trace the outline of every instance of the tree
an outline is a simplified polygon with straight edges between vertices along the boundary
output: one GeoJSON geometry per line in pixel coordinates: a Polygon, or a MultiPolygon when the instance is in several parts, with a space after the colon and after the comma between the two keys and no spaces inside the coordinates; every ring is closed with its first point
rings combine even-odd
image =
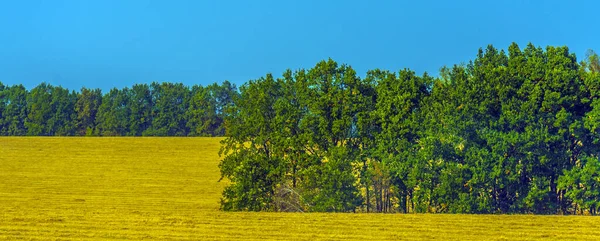
{"type": "Polygon", "coordinates": [[[153,107],[154,103],[152,97],[152,93],[149,85],[145,84],[135,84],[130,90],[129,97],[128,106],[130,110],[129,125],[129,130],[128,135],[133,136],[141,136],[147,130],[151,128],[153,119],[152,112],[153,107]]]}
{"type": "Polygon", "coordinates": [[[276,151],[271,134],[275,132],[273,121],[276,115],[274,108],[275,103],[281,95],[280,82],[275,80],[269,73],[267,76],[254,81],[250,81],[240,88],[240,96],[234,99],[235,108],[230,110],[226,120],[229,137],[222,142],[223,146],[220,152],[224,157],[219,166],[221,170],[221,178],[228,178],[232,183],[225,188],[220,207],[224,210],[244,210],[253,211],[274,210],[275,206],[274,202],[276,187],[280,182],[284,175],[279,157],[275,155],[276,151]]]}
{"type": "Polygon", "coordinates": [[[127,105],[128,101],[128,87],[121,90],[114,88],[103,96],[101,105],[99,107],[97,117],[97,135],[106,136],[125,136],[129,131],[129,123],[130,111],[127,105]]]}
{"type": "Polygon", "coordinates": [[[79,94],[77,100],[75,104],[75,111],[77,115],[76,122],[77,134],[81,136],[88,136],[93,134],[95,130],[96,126],[96,119],[99,108],[102,102],[102,94],[100,89],[95,89],[91,90],[84,87],[79,94]]]}
{"type": "Polygon", "coordinates": [[[364,79],[359,77],[352,67],[329,59],[318,62],[312,69],[286,70],[279,79],[270,74],[242,85],[239,90],[229,82],[189,88],[179,83],[156,83],[135,85],[131,88],[113,89],[103,95],[100,90],[81,89],[81,93],[43,83],[28,92],[22,85],[8,87],[0,83],[0,135],[76,135],[227,136],[222,142],[221,178],[230,181],[223,193],[221,209],[228,210],[271,211],[480,213],[595,214],[600,207],[600,159],[600,61],[596,53],[589,51],[584,61],[579,62],[566,46],[539,48],[530,43],[523,49],[513,42],[505,52],[491,45],[478,50],[474,59],[465,64],[443,67],[436,79],[426,73],[420,76],[409,69],[393,72],[377,69],[368,71],[364,79]]]}
{"type": "Polygon", "coordinates": [[[417,129],[419,125],[417,120],[423,100],[428,94],[432,79],[426,75],[419,77],[412,70],[401,70],[398,74],[377,70],[369,72],[367,78],[373,78],[377,85],[376,89],[377,93],[375,117],[381,128],[379,132],[375,135],[376,149],[372,157],[371,174],[377,212],[390,212],[392,198],[396,198],[403,213],[408,211],[407,200],[412,198],[412,189],[415,185],[409,185],[406,181],[411,167],[415,159],[414,153],[418,150],[416,145],[419,138],[417,129]],[[396,188],[396,194],[392,190],[396,188]]]}
{"type": "Polygon", "coordinates": [[[284,209],[282,202],[289,206],[295,206],[293,210],[322,211],[355,211],[357,206],[362,202],[357,183],[355,164],[360,163],[361,141],[359,134],[363,126],[361,113],[374,97],[366,95],[369,89],[349,66],[339,66],[332,59],[320,63],[309,71],[299,70],[294,74],[290,71],[286,71],[282,79],[275,79],[269,74],[264,78],[250,82],[240,88],[240,96],[236,98],[232,107],[227,110],[225,120],[228,137],[224,142],[222,154],[226,155],[221,164],[222,177],[231,180],[232,184],[226,188],[223,197],[222,208],[226,210],[269,210],[284,209]],[[281,200],[281,191],[294,194],[294,199],[281,200]]]}
{"type": "Polygon", "coordinates": [[[27,135],[32,135],[34,136],[45,135],[47,136],[55,134],[48,128],[48,121],[52,115],[52,93],[53,87],[46,83],[42,83],[36,87],[31,90],[27,97],[27,102],[28,114],[25,123],[27,130],[27,135]]]}
{"type": "Polygon", "coordinates": [[[190,130],[190,135],[209,136],[222,136],[226,134],[225,132],[224,121],[226,112],[225,109],[233,105],[233,99],[236,94],[236,87],[226,80],[220,86],[215,83],[205,87],[197,86],[193,88],[191,98],[187,112],[187,126],[190,130]]]}
{"type": "Polygon", "coordinates": [[[587,62],[585,63],[589,71],[596,73],[600,73],[600,59],[597,53],[596,53],[591,49],[586,52],[587,62]]]}
{"type": "Polygon", "coordinates": [[[190,90],[182,84],[163,83],[161,84],[155,82],[151,84],[151,90],[153,102],[152,119],[152,126],[143,132],[143,135],[158,136],[186,136],[188,132],[185,121],[185,114],[188,108],[190,90]]]}
{"type": "Polygon", "coordinates": [[[564,170],[562,175],[558,179],[558,188],[565,190],[564,196],[573,201],[570,208],[572,214],[582,214],[586,212],[593,215],[597,214],[600,207],[600,164],[598,157],[588,156],[579,161],[575,166],[568,170],[564,170]]]}
{"type": "Polygon", "coordinates": [[[9,87],[4,90],[4,94],[6,101],[6,106],[3,112],[3,117],[4,123],[3,127],[1,131],[2,135],[15,136],[21,136],[26,134],[27,130],[25,125],[25,121],[27,118],[27,98],[28,94],[27,91],[23,85],[14,85],[9,87]]]}
{"type": "Polygon", "coordinates": [[[47,129],[49,135],[65,136],[70,136],[76,134],[76,122],[77,114],[75,111],[75,106],[77,98],[77,94],[59,86],[60,87],[54,87],[51,94],[52,97],[51,104],[52,113],[50,118],[47,123],[47,129]]]}

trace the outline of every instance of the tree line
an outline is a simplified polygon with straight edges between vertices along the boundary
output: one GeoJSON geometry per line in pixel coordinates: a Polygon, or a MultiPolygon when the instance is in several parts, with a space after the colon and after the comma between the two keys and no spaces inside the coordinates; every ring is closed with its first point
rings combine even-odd
{"type": "Polygon", "coordinates": [[[238,94],[237,87],[226,80],[221,84],[213,84],[206,86],[195,85],[190,88],[182,84],[166,83],[138,84],[121,89],[114,88],[103,94],[101,90],[84,88],[77,92],[58,86],[42,83],[29,91],[22,85],[5,86],[0,82],[0,135],[9,136],[171,136],[221,136],[225,134],[224,123],[226,107],[233,104],[233,98],[238,94]]]}
{"type": "Polygon", "coordinates": [[[489,46],[478,51],[475,59],[466,64],[442,67],[439,78],[424,74],[419,76],[409,69],[393,72],[379,69],[369,70],[364,78],[359,77],[352,67],[329,60],[320,62],[310,69],[288,70],[277,78],[270,74],[244,84],[225,111],[226,139],[222,141],[221,178],[230,181],[221,198],[222,210],[279,211],[449,213],[597,214],[600,204],[600,68],[597,54],[590,52],[584,61],[578,62],[576,56],[566,47],[549,46],[544,49],[530,44],[523,49],[513,42],[506,51],[489,46]]]}

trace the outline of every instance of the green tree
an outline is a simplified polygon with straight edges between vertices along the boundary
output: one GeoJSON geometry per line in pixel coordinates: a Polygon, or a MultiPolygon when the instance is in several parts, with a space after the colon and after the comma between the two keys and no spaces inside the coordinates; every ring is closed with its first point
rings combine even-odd
{"type": "MultiPolygon", "coordinates": [[[[417,120],[423,100],[428,95],[432,79],[426,75],[422,78],[417,76],[412,71],[405,69],[397,74],[378,70],[370,71],[367,75],[367,79],[372,79],[376,84],[377,96],[374,115],[381,130],[375,134],[375,146],[377,147],[372,156],[370,170],[375,201],[375,212],[390,212],[392,198],[396,198],[399,203],[400,211],[408,212],[407,198],[411,199],[414,185],[410,186],[406,181],[413,161],[414,161],[417,141],[419,139],[417,129],[420,125],[417,120]]],[[[372,198],[367,195],[367,199],[372,198]]]]}
{"type": "Polygon", "coordinates": [[[33,89],[27,96],[27,117],[25,121],[25,125],[27,129],[27,134],[37,136],[41,135],[45,136],[62,135],[74,135],[75,129],[73,121],[76,117],[74,109],[74,105],[76,100],[76,94],[62,87],[54,87],[46,83],[42,83],[33,89]]]}
{"type": "Polygon", "coordinates": [[[281,95],[281,84],[269,73],[266,77],[253,81],[248,82],[240,88],[240,96],[234,99],[235,107],[230,110],[226,120],[229,136],[222,142],[223,146],[220,153],[225,156],[219,165],[222,177],[230,180],[231,184],[225,188],[220,207],[224,210],[239,210],[258,211],[275,209],[274,198],[277,186],[283,178],[282,162],[278,156],[274,155],[276,146],[274,145],[272,135],[275,131],[273,121],[276,115],[274,108],[275,103],[281,95]]]}
{"type": "Polygon", "coordinates": [[[48,120],[53,116],[52,103],[52,94],[53,86],[46,83],[42,83],[31,90],[28,95],[26,100],[28,111],[27,117],[25,121],[25,125],[27,129],[27,135],[38,136],[44,135],[46,136],[53,135],[52,130],[49,129],[48,120]]]}
{"type": "Polygon", "coordinates": [[[195,87],[189,103],[186,117],[187,119],[187,126],[190,130],[190,135],[209,136],[225,136],[225,132],[224,121],[226,112],[225,109],[233,105],[233,99],[236,94],[236,87],[226,80],[220,86],[215,83],[205,87],[199,86],[195,87]]]}
{"type": "Polygon", "coordinates": [[[1,130],[1,135],[14,136],[19,136],[26,135],[27,131],[25,125],[25,121],[27,118],[27,98],[28,94],[27,91],[23,85],[13,85],[13,86],[6,88],[3,93],[4,93],[6,106],[3,112],[3,127],[1,130]]]}
{"type": "Polygon", "coordinates": [[[52,96],[51,105],[52,113],[50,118],[47,123],[47,127],[48,133],[52,135],[65,136],[73,136],[76,132],[76,122],[77,114],[75,111],[75,106],[77,99],[77,95],[74,91],[70,92],[66,89],[59,86],[52,89],[52,96]]]}
{"type": "Polygon", "coordinates": [[[96,134],[103,136],[125,136],[129,131],[129,124],[130,110],[127,105],[128,101],[128,87],[121,90],[114,88],[103,96],[101,105],[99,107],[97,115],[97,125],[96,134]]]}
{"type": "Polygon", "coordinates": [[[573,202],[570,208],[572,214],[582,214],[586,212],[593,215],[597,214],[600,207],[600,163],[597,157],[590,156],[580,159],[570,170],[564,170],[562,175],[558,179],[558,187],[564,191],[565,189],[564,196],[573,202]]]}
{"type": "Polygon", "coordinates": [[[160,84],[155,82],[151,84],[151,90],[153,102],[154,103],[152,113],[152,126],[143,132],[143,135],[156,136],[185,136],[188,132],[185,121],[185,114],[188,108],[190,90],[182,84],[164,83],[160,84]]]}
{"type": "Polygon", "coordinates": [[[585,68],[586,66],[589,70],[590,71],[596,73],[600,73],[600,59],[597,53],[596,53],[591,49],[586,52],[587,60],[588,61],[584,63],[587,65],[583,67],[585,68]]]}
{"type": "Polygon", "coordinates": [[[100,89],[93,89],[93,90],[83,87],[78,96],[77,101],[75,104],[75,111],[77,115],[76,122],[77,131],[77,135],[84,136],[84,135],[88,136],[93,134],[96,127],[96,119],[98,112],[98,110],[102,102],[102,94],[100,89]]]}
{"type": "Polygon", "coordinates": [[[147,130],[151,128],[153,118],[152,111],[154,103],[152,97],[150,86],[146,84],[135,84],[130,90],[129,97],[128,106],[130,110],[129,125],[129,130],[128,135],[133,136],[140,136],[147,130]]]}

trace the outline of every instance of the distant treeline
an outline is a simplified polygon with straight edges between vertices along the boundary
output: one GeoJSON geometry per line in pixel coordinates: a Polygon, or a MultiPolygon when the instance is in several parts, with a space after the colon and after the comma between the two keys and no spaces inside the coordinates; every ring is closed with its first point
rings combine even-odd
{"type": "Polygon", "coordinates": [[[600,205],[600,66],[597,55],[590,51],[585,61],[579,62],[567,47],[548,47],[543,49],[530,44],[523,50],[513,43],[506,52],[490,46],[479,50],[475,59],[467,64],[441,68],[440,76],[435,78],[426,74],[419,76],[407,68],[396,73],[377,69],[368,71],[365,78],[360,78],[350,66],[338,64],[332,60],[319,62],[313,69],[288,70],[279,78],[270,75],[245,83],[225,116],[227,135],[221,153],[225,156],[220,165],[223,178],[231,181],[223,193],[221,208],[227,210],[279,211],[463,213],[597,214],[600,205]]]}
{"type": "Polygon", "coordinates": [[[113,89],[103,94],[100,89],[92,89],[82,88],[80,92],[70,91],[62,87],[43,83],[29,91],[21,85],[5,86],[0,82],[0,135],[9,136],[196,136],[221,136],[225,135],[224,122],[224,109],[233,103],[233,98],[238,94],[236,86],[226,81],[220,85],[214,84],[203,87],[195,85],[190,88],[181,84],[166,83],[136,84],[131,88],[113,89]]]}

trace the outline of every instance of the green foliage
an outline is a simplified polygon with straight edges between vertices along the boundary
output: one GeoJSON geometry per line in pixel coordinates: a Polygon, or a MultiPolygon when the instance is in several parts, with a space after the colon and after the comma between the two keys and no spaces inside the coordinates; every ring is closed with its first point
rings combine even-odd
{"type": "Polygon", "coordinates": [[[28,91],[22,86],[0,86],[0,135],[199,136],[228,136],[222,143],[221,177],[231,181],[223,194],[221,206],[223,210],[285,211],[482,213],[596,214],[599,208],[600,98],[600,61],[597,54],[590,50],[582,63],[565,47],[539,47],[529,44],[523,49],[513,42],[506,51],[490,46],[478,50],[474,59],[468,63],[442,68],[437,78],[424,74],[420,76],[408,69],[393,72],[377,69],[368,71],[363,79],[351,67],[329,59],[318,63],[312,69],[286,70],[280,79],[270,75],[247,82],[239,90],[229,82],[189,88],[182,84],[166,83],[138,84],[131,88],[113,89],[106,93],[84,88],[78,93],[44,83],[28,91]]]}
{"type": "Polygon", "coordinates": [[[77,133],[79,135],[84,135],[88,136],[92,134],[93,130],[96,126],[96,117],[99,108],[102,101],[102,97],[101,90],[97,89],[91,90],[86,88],[82,88],[75,104],[75,111],[77,115],[76,123],[77,133]]]}
{"type": "Polygon", "coordinates": [[[4,89],[1,96],[5,105],[3,110],[1,135],[17,136],[24,135],[28,132],[25,125],[25,121],[27,118],[27,92],[23,85],[14,85],[16,86],[7,87],[4,89]]]}
{"type": "Polygon", "coordinates": [[[352,167],[352,157],[348,155],[348,148],[338,146],[330,149],[329,154],[321,165],[315,165],[304,170],[305,181],[300,185],[302,190],[306,190],[302,194],[309,211],[328,212],[348,212],[353,211],[361,204],[361,200],[356,183],[356,177],[353,172],[352,167]]]}
{"type": "Polygon", "coordinates": [[[27,109],[28,114],[25,123],[27,130],[27,134],[35,136],[38,135],[53,135],[51,128],[47,123],[50,118],[51,118],[52,112],[51,104],[52,100],[52,90],[53,88],[50,84],[43,83],[32,89],[27,98],[27,109]]]}
{"type": "Polygon", "coordinates": [[[147,130],[152,126],[152,122],[153,118],[152,113],[153,105],[153,101],[149,85],[145,84],[135,84],[129,91],[129,101],[127,105],[130,109],[129,124],[129,131],[126,135],[133,136],[140,136],[147,130]]]}
{"type": "Polygon", "coordinates": [[[103,95],[100,89],[82,88],[80,92],[71,92],[67,89],[43,83],[28,91],[21,85],[5,86],[0,82],[0,135],[9,136],[31,135],[36,136],[69,136],[73,135],[84,136],[187,136],[224,136],[226,132],[224,120],[238,93],[236,86],[225,80],[221,85],[213,84],[205,88],[196,86],[191,90],[181,84],[164,83],[136,84],[132,88],[114,89],[103,95]]]}
{"type": "Polygon", "coordinates": [[[185,115],[189,99],[189,89],[182,84],[164,83],[160,84],[155,82],[150,85],[153,103],[152,110],[152,127],[144,131],[142,135],[161,136],[184,136],[188,133],[185,121],[185,115]]]}
{"type": "Polygon", "coordinates": [[[27,96],[27,117],[25,120],[25,126],[27,130],[27,135],[40,136],[54,136],[52,135],[64,136],[73,135],[75,132],[75,126],[74,121],[76,117],[74,110],[77,97],[75,93],[70,93],[68,90],[61,87],[54,87],[46,83],[42,83],[33,89],[27,96]]]}
{"type": "Polygon", "coordinates": [[[591,72],[596,73],[600,73],[600,58],[597,53],[596,54],[592,49],[588,50],[586,54],[587,56],[587,60],[586,65],[591,72]]]}
{"type": "Polygon", "coordinates": [[[272,76],[245,84],[230,110],[231,116],[226,120],[229,136],[223,143],[222,177],[233,181],[224,194],[222,208],[228,210],[277,210],[278,203],[292,203],[303,211],[325,211],[493,213],[598,213],[598,178],[600,77],[596,69],[597,55],[590,54],[587,61],[579,64],[567,47],[548,47],[544,50],[531,44],[523,49],[513,43],[506,52],[490,46],[479,50],[475,59],[467,64],[441,68],[439,78],[420,76],[409,70],[402,70],[397,73],[381,70],[370,70],[363,81],[349,66],[339,65],[332,60],[320,62],[311,70],[285,71],[282,79],[274,80],[272,76]],[[294,194],[294,198],[282,199],[276,195],[282,189],[294,194]],[[252,157],[253,164],[248,166],[245,156],[252,157]]]}
{"type": "Polygon", "coordinates": [[[563,190],[565,190],[564,195],[568,199],[572,200],[573,204],[571,212],[576,213],[581,213],[588,212],[591,214],[596,214],[598,209],[600,206],[600,162],[597,157],[585,157],[569,170],[564,170],[562,175],[558,178],[558,187],[563,190]]]}
{"type": "Polygon", "coordinates": [[[122,136],[129,132],[129,122],[130,110],[127,106],[128,101],[127,88],[120,90],[113,87],[107,94],[103,96],[101,105],[99,107],[97,121],[97,135],[108,136],[122,136]]]}
{"type": "Polygon", "coordinates": [[[274,210],[273,200],[276,186],[283,177],[282,168],[283,164],[279,157],[275,155],[277,147],[271,134],[276,132],[273,123],[275,115],[274,104],[281,95],[279,86],[281,82],[276,80],[270,74],[263,78],[249,82],[240,88],[240,97],[235,99],[236,111],[229,114],[227,122],[230,138],[223,141],[223,147],[220,153],[226,155],[220,164],[222,178],[227,178],[232,181],[232,185],[228,186],[223,193],[222,206],[223,210],[246,210],[251,211],[274,210]]]}
{"type": "Polygon", "coordinates": [[[212,84],[206,87],[198,86],[194,86],[186,115],[187,123],[186,125],[189,130],[189,135],[198,136],[221,136],[225,135],[224,118],[225,120],[226,109],[233,105],[233,100],[237,94],[235,85],[232,85],[230,82],[226,81],[221,84],[223,85],[212,84]]]}

